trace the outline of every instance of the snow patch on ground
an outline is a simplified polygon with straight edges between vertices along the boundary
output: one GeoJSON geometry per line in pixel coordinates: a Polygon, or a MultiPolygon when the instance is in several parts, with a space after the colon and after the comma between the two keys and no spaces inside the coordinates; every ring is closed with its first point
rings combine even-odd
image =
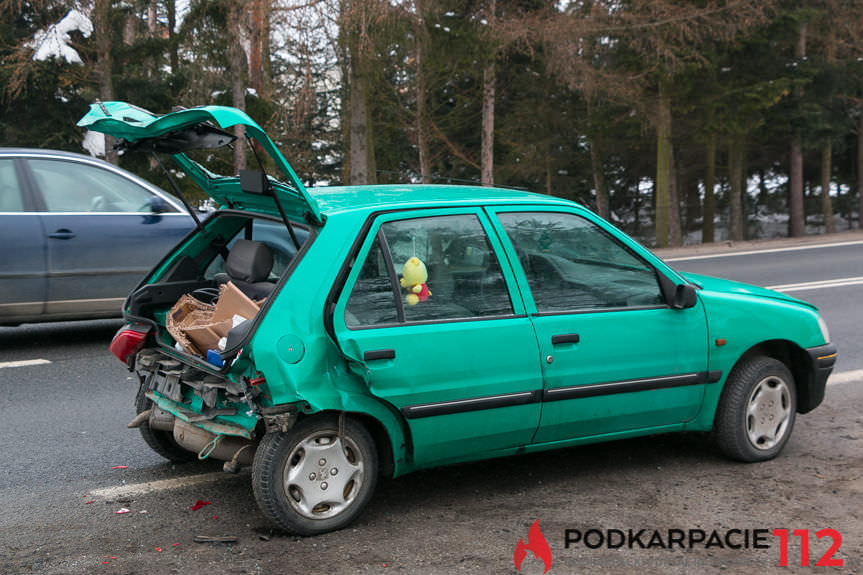
{"type": "Polygon", "coordinates": [[[89,152],[92,157],[105,157],[105,136],[101,133],[88,130],[85,135],[84,139],[82,143],[82,147],[89,152]]]}

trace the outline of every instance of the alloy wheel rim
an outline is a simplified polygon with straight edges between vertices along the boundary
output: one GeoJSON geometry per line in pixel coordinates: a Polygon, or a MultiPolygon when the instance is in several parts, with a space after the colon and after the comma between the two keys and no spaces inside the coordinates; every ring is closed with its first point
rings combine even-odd
{"type": "Polygon", "coordinates": [[[792,413],[791,408],[791,394],[787,383],[781,378],[774,376],[768,376],[757,383],[754,387],[749,396],[746,413],[746,431],[749,442],[758,450],[767,450],[771,449],[781,442],[786,434],[792,413]]]}

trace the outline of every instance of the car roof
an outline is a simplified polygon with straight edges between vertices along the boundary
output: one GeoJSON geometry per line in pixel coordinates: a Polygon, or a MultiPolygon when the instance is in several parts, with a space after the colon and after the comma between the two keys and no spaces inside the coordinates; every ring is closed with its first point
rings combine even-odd
{"type": "Polygon", "coordinates": [[[416,185],[377,185],[316,187],[307,189],[321,207],[321,211],[328,216],[350,212],[372,212],[418,208],[493,205],[524,205],[571,206],[578,205],[566,199],[518,190],[479,186],[415,184],[416,185]]]}
{"type": "Polygon", "coordinates": [[[82,161],[105,164],[105,161],[88,155],[60,150],[35,148],[0,147],[0,156],[21,156],[32,157],[36,156],[57,157],[65,158],[82,161]]]}

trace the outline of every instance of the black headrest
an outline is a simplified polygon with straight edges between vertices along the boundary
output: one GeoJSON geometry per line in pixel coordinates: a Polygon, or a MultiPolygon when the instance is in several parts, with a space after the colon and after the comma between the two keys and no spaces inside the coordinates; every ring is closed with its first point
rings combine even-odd
{"type": "Polygon", "coordinates": [[[266,281],[273,266],[273,259],[272,254],[267,246],[260,242],[241,239],[237,239],[231,248],[226,263],[226,273],[232,278],[252,283],[266,281]]]}

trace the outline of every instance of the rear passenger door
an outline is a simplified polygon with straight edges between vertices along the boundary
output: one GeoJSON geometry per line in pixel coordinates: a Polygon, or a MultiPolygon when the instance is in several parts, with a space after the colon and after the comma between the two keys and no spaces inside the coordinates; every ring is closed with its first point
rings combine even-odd
{"type": "Polygon", "coordinates": [[[542,380],[535,336],[509,269],[499,261],[500,245],[482,210],[462,210],[402,212],[380,216],[370,228],[335,307],[333,323],[340,346],[366,380],[371,392],[401,411],[410,427],[416,464],[424,466],[509,451],[530,442],[539,423],[542,380]],[[415,256],[427,267],[426,297],[408,298],[409,289],[400,284],[405,263],[415,256]]]}

